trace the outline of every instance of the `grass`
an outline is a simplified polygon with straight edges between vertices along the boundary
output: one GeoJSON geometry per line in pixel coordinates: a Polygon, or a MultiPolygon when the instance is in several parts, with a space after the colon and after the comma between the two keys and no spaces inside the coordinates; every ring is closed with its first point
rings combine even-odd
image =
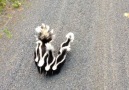
{"type": "MultiPolygon", "coordinates": [[[[12,34],[7,28],[3,30],[3,32],[6,36],[8,38],[12,38],[12,34]]],[[[1,35],[1,37],[2,37],[2,36],[1,35]]]]}
{"type": "Polygon", "coordinates": [[[0,39],[4,36],[5,36],[10,39],[10,37],[11,39],[13,35],[12,34],[9,29],[6,28],[1,31],[3,32],[0,32],[0,39]]]}
{"type": "Polygon", "coordinates": [[[0,12],[3,11],[4,7],[5,9],[6,4],[6,0],[0,0],[0,12]]]}
{"type": "Polygon", "coordinates": [[[5,8],[9,6],[10,7],[11,6],[13,8],[19,8],[21,5],[21,0],[0,0],[0,12],[2,12],[5,8]]]}
{"type": "Polygon", "coordinates": [[[21,2],[18,0],[11,0],[13,8],[19,8],[21,6],[21,2]]]}

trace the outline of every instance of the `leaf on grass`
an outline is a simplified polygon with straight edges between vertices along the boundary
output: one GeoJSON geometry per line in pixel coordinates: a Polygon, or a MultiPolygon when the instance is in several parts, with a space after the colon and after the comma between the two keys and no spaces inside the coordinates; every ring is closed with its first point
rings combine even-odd
{"type": "Polygon", "coordinates": [[[8,29],[4,29],[3,31],[6,35],[8,38],[12,38],[12,34],[11,33],[8,29]]]}

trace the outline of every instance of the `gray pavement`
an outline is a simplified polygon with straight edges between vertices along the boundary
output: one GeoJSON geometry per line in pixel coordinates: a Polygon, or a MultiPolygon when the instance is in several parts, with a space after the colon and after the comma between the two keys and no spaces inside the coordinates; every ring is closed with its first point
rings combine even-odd
{"type": "MultiPolygon", "coordinates": [[[[15,14],[12,20],[8,25],[9,29],[12,30],[13,35],[13,39],[8,39],[4,37],[0,40],[0,90],[129,90],[129,19],[123,16],[124,13],[129,11],[129,0],[34,0],[30,2],[30,6],[25,8],[24,10],[15,14]],[[33,60],[33,53],[35,46],[35,41],[34,34],[35,36],[34,28],[43,22],[45,23],[55,30],[56,38],[53,44],[58,51],[59,46],[65,39],[65,35],[70,31],[75,34],[75,41],[71,44],[72,51],[68,54],[66,62],[60,74],[50,77],[46,77],[38,73],[33,60]]],[[[57,55],[57,52],[54,53],[57,55]]]]}

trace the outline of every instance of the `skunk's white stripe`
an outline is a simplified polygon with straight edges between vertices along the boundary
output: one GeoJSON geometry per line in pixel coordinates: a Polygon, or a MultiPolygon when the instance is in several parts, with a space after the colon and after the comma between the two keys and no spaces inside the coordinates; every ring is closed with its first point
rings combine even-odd
{"type": "Polygon", "coordinates": [[[66,49],[68,50],[66,51],[70,51],[71,50],[70,46],[64,46],[66,47],[61,47],[59,51],[60,51],[61,54],[63,50],[66,49]]]}
{"type": "MultiPolygon", "coordinates": [[[[64,46],[62,45],[67,42],[69,38],[67,38],[66,41],[65,41],[61,44],[60,48],[64,46]]],[[[70,46],[70,43],[67,45],[70,46]]]]}
{"type": "Polygon", "coordinates": [[[40,59],[42,58],[42,41],[39,47],[40,59]]]}
{"type": "Polygon", "coordinates": [[[67,39],[68,37],[71,41],[72,43],[74,39],[74,34],[71,32],[69,32],[66,36],[67,39]]]}
{"type": "Polygon", "coordinates": [[[50,44],[52,43],[47,43],[45,44],[47,51],[51,50],[54,51],[54,47],[50,44]]]}
{"type": "Polygon", "coordinates": [[[40,40],[36,42],[37,46],[36,47],[36,55],[35,62],[38,62],[38,58],[39,59],[37,54],[37,50],[40,48],[38,47],[40,43],[41,46],[42,42],[40,40]]]}
{"type": "Polygon", "coordinates": [[[40,58],[40,60],[38,64],[39,67],[42,67],[43,66],[45,62],[44,61],[45,58],[48,53],[49,52],[45,52],[44,56],[40,58]]]}
{"type": "Polygon", "coordinates": [[[40,60],[38,64],[39,68],[40,67],[44,65],[44,59],[47,54],[47,53],[46,51],[43,57],[42,56],[42,46],[41,48],[42,44],[42,42],[39,48],[40,56],[40,60]]]}
{"type": "Polygon", "coordinates": [[[60,56],[61,56],[64,49],[67,49],[67,51],[71,48],[68,46],[66,47],[61,48],[61,52],[60,53],[57,57],[55,61],[54,66],[51,68],[54,70],[56,70],[58,65],[62,63],[65,59],[66,58],[66,54],[64,55],[62,60],[61,61],[57,63],[57,61],[59,57],[60,56]]]}
{"type": "Polygon", "coordinates": [[[70,39],[70,42],[68,44],[69,48],[70,46],[71,41],[72,43],[74,39],[74,34],[71,32],[69,32],[66,36],[67,40],[66,38],[66,42],[65,40],[61,45],[60,48],[64,46],[62,45],[68,41],[68,39],[70,39]]]}
{"type": "MultiPolygon", "coordinates": [[[[65,54],[64,57],[58,64],[57,61],[56,62],[52,68],[54,70],[56,70],[58,65],[60,64],[65,60],[66,56],[65,54]]],[[[58,58],[60,55],[57,57],[56,61],[58,58]]]]}
{"type": "Polygon", "coordinates": [[[53,60],[49,65],[48,62],[48,57],[47,60],[47,64],[45,68],[46,71],[50,70],[50,66],[54,63],[55,59],[55,56],[53,60]]]}
{"type": "Polygon", "coordinates": [[[45,68],[46,72],[47,71],[51,68],[50,67],[54,62],[55,58],[53,54],[54,48],[50,43],[47,43],[46,46],[48,54],[47,63],[46,61],[47,64],[45,68]],[[51,50],[52,54],[52,57],[53,59],[51,63],[49,64],[48,65],[48,61],[50,57],[49,53],[51,50]]]}
{"type": "Polygon", "coordinates": [[[48,53],[47,64],[45,68],[46,72],[47,71],[51,68],[48,66],[48,61],[49,55],[48,53]]]}

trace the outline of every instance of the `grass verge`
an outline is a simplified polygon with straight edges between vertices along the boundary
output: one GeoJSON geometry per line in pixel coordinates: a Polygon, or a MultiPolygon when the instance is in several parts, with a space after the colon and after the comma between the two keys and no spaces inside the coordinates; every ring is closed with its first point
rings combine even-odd
{"type": "Polygon", "coordinates": [[[22,1],[24,0],[0,0],[0,12],[1,12],[5,10],[5,8],[9,7],[14,8],[18,8],[22,5],[22,1]]]}

